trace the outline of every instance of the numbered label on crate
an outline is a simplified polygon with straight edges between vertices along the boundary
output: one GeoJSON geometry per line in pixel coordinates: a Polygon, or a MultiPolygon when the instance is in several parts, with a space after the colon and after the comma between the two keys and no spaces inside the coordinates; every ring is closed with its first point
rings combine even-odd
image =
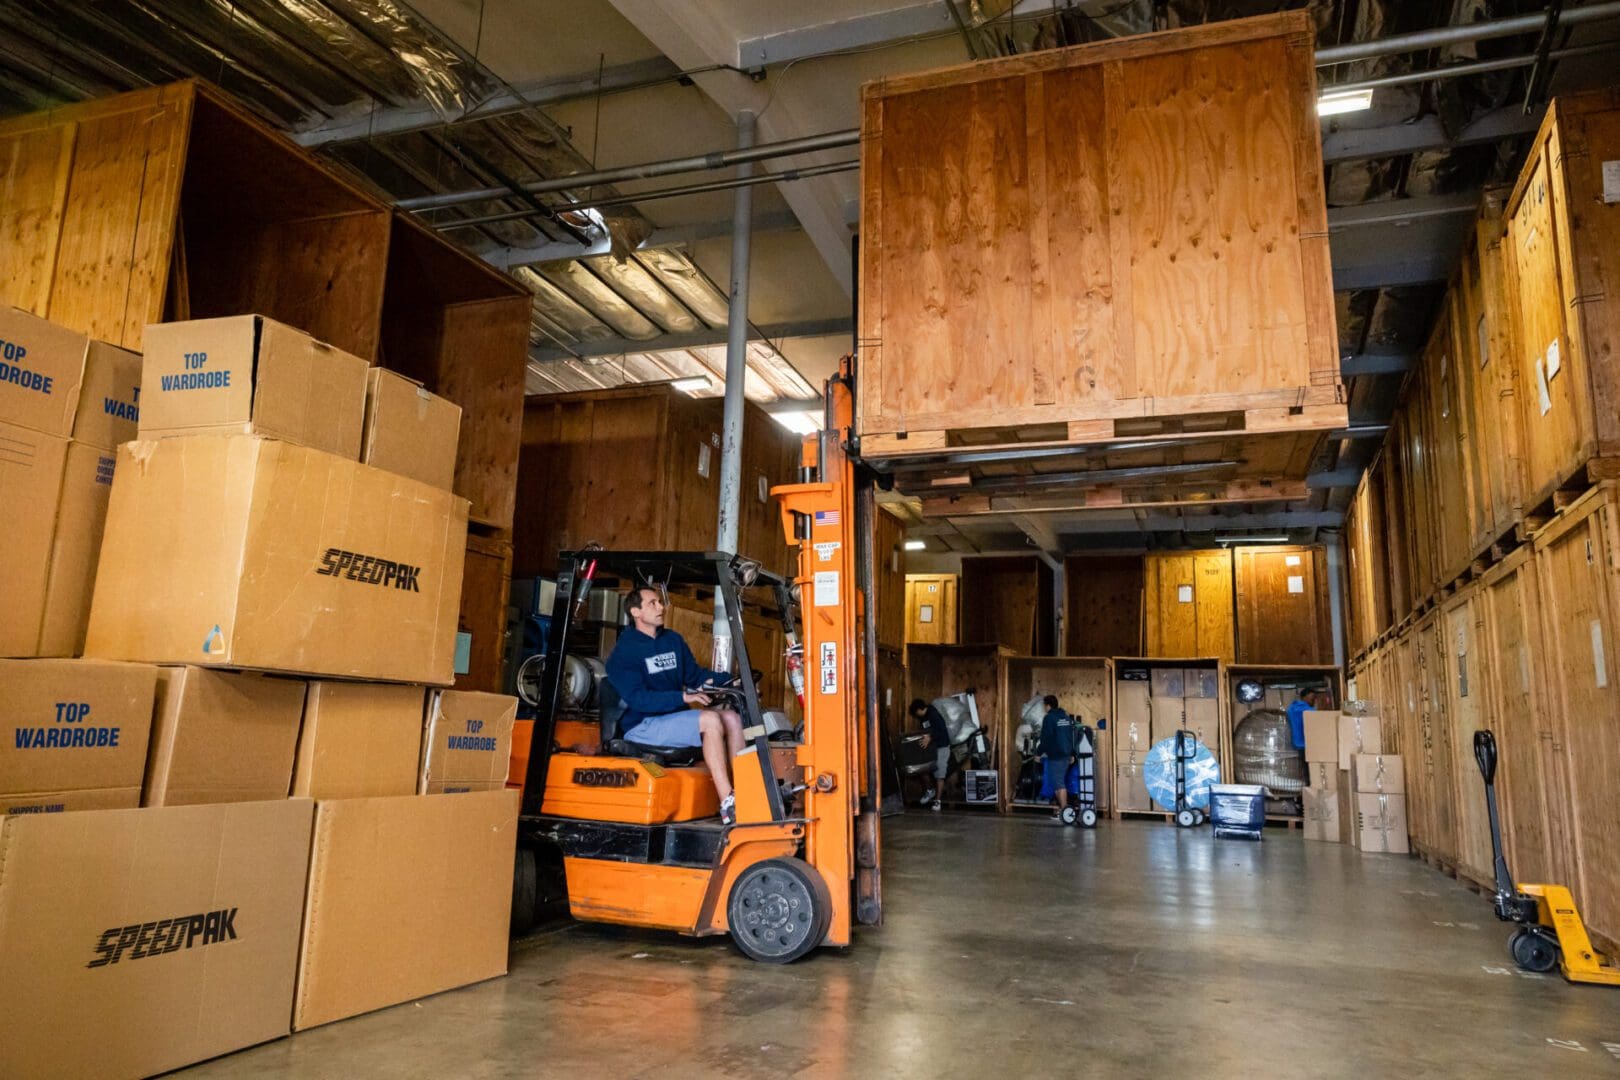
{"type": "Polygon", "coordinates": [[[825,695],[837,694],[838,685],[837,668],[837,643],[832,641],[821,642],[820,679],[820,692],[825,695]]]}

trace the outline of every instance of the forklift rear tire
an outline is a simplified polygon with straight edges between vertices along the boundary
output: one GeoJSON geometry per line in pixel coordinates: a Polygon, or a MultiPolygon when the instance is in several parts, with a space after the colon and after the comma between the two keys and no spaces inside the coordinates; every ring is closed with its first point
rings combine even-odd
{"type": "Polygon", "coordinates": [[[1515,931],[1509,938],[1510,950],[1515,961],[1522,969],[1536,973],[1546,973],[1552,971],[1559,963],[1559,948],[1556,939],[1551,933],[1539,928],[1522,928],[1515,931]]]}
{"type": "Polygon", "coordinates": [[[510,935],[514,937],[522,936],[532,930],[536,922],[539,893],[538,863],[533,848],[520,844],[516,848],[513,882],[510,935]]]}
{"type": "Polygon", "coordinates": [[[743,953],[756,961],[783,964],[797,960],[821,944],[829,930],[833,913],[830,892],[820,875],[802,860],[789,856],[760,861],[744,870],[733,886],[726,906],[731,937],[743,953]]]}
{"type": "Polygon", "coordinates": [[[1189,809],[1184,809],[1177,812],[1175,821],[1178,827],[1187,828],[1194,827],[1197,823],[1196,812],[1189,809]]]}
{"type": "Polygon", "coordinates": [[[1096,827],[1098,820],[1098,815],[1096,809],[1088,808],[1080,811],[1079,823],[1082,827],[1090,829],[1096,827]]]}

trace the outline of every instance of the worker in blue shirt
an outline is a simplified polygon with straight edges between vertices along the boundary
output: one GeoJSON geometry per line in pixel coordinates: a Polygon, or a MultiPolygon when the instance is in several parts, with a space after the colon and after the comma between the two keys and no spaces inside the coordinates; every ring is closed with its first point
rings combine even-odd
{"type": "Polygon", "coordinates": [[[1287,708],[1286,713],[1291,732],[1293,746],[1299,751],[1302,758],[1306,746],[1303,714],[1314,709],[1308,690],[1301,688],[1296,691],[1296,698],[1287,708]]]}
{"type": "Polygon", "coordinates": [[[735,677],[701,667],[680,634],[664,627],[665,605],[660,589],[643,587],[632,590],[625,602],[632,624],[621,632],[606,665],[607,679],[627,707],[620,724],[626,742],[667,749],[700,747],[720,798],[721,823],[729,825],[735,822],[735,799],[727,762],[745,748],[741,720],[735,710],[712,707],[712,697],[699,688],[731,684],[735,677]]]}
{"type": "Polygon", "coordinates": [[[1045,787],[1055,793],[1059,805],[1053,816],[1060,818],[1068,803],[1067,773],[1070,765],[1076,760],[1077,725],[1073,718],[1062,709],[1056,696],[1047,694],[1042,700],[1046,710],[1043,717],[1038,750],[1044,761],[1045,787]]]}

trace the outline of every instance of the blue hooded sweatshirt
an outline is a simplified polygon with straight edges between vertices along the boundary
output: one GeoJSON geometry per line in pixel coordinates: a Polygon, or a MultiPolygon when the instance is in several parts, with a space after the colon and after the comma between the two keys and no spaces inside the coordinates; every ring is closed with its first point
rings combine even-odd
{"type": "Polygon", "coordinates": [[[680,633],[659,627],[656,637],[650,637],[633,626],[622,630],[606,666],[608,680],[627,707],[620,724],[621,731],[629,732],[646,717],[669,714],[690,708],[683,699],[683,692],[709,682],[720,684],[728,683],[732,677],[700,666],[680,633]]]}

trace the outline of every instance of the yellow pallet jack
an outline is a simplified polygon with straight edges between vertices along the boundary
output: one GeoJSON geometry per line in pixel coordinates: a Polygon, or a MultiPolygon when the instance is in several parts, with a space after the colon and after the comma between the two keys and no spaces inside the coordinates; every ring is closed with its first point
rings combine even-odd
{"type": "Polygon", "coordinates": [[[1514,883],[1503,852],[1494,782],[1497,760],[1496,743],[1492,731],[1482,729],[1474,733],[1474,754],[1484,779],[1494,862],[1495,892],[1493,903],[1498,919],[1519,924],[1508,940],[1513,960],[1526,971],[1545,973],[1557,966],[1570,982],[1620,986],[1620,966],[1594,950],[1570,889],[1562,885],[1514,883]]]}

